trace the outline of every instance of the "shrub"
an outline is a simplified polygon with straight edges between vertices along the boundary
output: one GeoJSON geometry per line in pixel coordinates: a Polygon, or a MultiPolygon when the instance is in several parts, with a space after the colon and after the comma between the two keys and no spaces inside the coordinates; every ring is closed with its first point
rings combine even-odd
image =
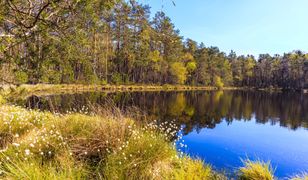
{"type": "Polygon", "coordinates": [[[117,85],[122,84],[120,83],[124,83],[123,82],[121,74],[117,73],[116,73],[114,74],[113,74],[111,78],[111,82],[117,85]]]}
{"type": "Polygon", "coordinates": [[[21,84],[24,84],[28,82],[28,74],[25,72],[20,71],[16,71],[15,74],[16,81],[21,84]]]}
{"type": "Polygon", "coordinates": [[[183,63],[178,62],[174,62],[176,63],[171,64],[169,71],[173,78],[173,82],[179,84],[184,84],[187,78],[188,77],[186,77],[188,73],[186,68],[183,63]]]}

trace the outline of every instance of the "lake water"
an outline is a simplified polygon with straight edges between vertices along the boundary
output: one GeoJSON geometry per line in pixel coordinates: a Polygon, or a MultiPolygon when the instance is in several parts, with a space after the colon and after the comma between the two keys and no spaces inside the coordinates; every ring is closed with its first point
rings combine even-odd
{"type": "Polygon", "coordinates": [[[147,120],[153,120],[168,121],[175,120],[179,126],[183,127],[183,139],[187,147],[180,149],[193,157],[198,157],[203,159],[208,163],[212,164],[215,169],[232,173],[237,168],[243,165],[240,159],[258,159],[266,161],[270,160],[272,165],[276,170],[275,175],[278,177],[285,177],[300,173],[308,170],[308,94],[294,93],[273,93],[250,91],[190,91],[186,92],[153,92],[111,93],[97,92],[77,94],[55,95],[40,97],[32,96],[26,100],[22,100],[16,103],[31,108],[54,111],[63,113],[74,110],[78,111],[88,106],[93,106],[93,104],[108,105],[112,102],[116,106],[122,109],[134,106],[147,114],[147,120]]]}

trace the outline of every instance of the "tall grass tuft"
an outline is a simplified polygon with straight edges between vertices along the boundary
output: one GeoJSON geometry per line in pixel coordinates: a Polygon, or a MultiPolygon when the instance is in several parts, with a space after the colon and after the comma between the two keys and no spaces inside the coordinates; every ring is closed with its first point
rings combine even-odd
{"type": "Polygon", "coordinates": [[[308,173],[302,173],[302,174],[294,176],[295,177],[288,178],[291,180],[308,180],[308,173]]]}
{"type": "Polygon", "coordinates": [[[46,180],[53,179],[87,179],[88,173],[81,162],[75,163],[73,159],[68,156],[57,157],[54,161],[52,161],[43,164],[39,159],[31,158],[27,159],[27,160],[19,158],[9,158],[2,160],[0,167],[0,180],[1,176],[10,179],[25,179],[29,180],[36,179],[48,179],[46,180]]]}
{"type": "Polygon", "coordinates": [[[203,161],[199,160],[192,160],[192,159],[188,157],[184,157],[182,158],[176,158],[169,162],[169,164],[161,165],[157,166],[161,169],[162,173],[161,173],[156,176],[161,177],[158,179],[189,179],[193,180],[196,179],[217,180],[223,180],[227,179],[226,177],[221,174],[217,174],[212,170],[211,166],[205,164],[203,161]]]}
{"type": "Polygon", "coordinates": [[[117,178],[115,179],[149,179],[154,176],[155,176],[155,172],[151,171],[152,165],[157,162],[164,161],[169,161],[169,159],[176,156],[176,152],[174,148],[170,144],[165,142],[165,137],[161,135],[143,131],[134,130],[132,136],[126,142],[107,158],[106,164],[103,164],[102,170],[107,179],[117,178]]]}
{"type": "Polygon", "coordinates": [[[33,111],[14,106],[4,105],[0,105],[0,179],[116,179],[148,179],[187,178],[191,176],[195,179],[203,179],[206,177],[214,177],[212,169],[199,161],[192,160],[187,157],[183,158],[179,154],[170,140],[177,132],[175,124],[160,124],[156,121],[146,124],[136,123],[135,121],[120,114],[120,111],[114,109],[109,113],[102,110],[96,115],[88,115],[76,113],[69,113],[65,115],[53,114],[46,112],[33,111]],[[116,115],[111,115],[116,111],[116,115]]]}
{"type": "Polygon", "coordinates": [[[244,160],[243,163],[244,163],[244,167],[241,167],[239,170],[239,179],[244,180],[274,180],[275,178],[273,174],[274,174],[274,169],[271,167],[270,162],[265,162],[258,160],[259,161],[244,160]]]}

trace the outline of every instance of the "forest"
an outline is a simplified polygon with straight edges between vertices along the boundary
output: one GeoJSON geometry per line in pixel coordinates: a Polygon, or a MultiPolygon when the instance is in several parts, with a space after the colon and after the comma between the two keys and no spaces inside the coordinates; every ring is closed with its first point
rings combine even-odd
{"type": "Polygon", "coordinates": [[[295,50],[279,55],[260,54],[258,58],[251,55],[238,55],[233,51],[227,53],[220,51],[218,47],[208,46],[191,39],[182,37],[170,18],[162,10],[151,16],[150,7],[135,0],[94,0],[90,1],[84,0],[49,0],[35,1],[21,0],[9,1],[5,0],[0,2],[0,84],[35,84],[39,83],[62,84],[153,84],[161,85],[166,84],[181,84],[199,86],[212,86],[221,87],[225,86],[265,88],[299,89],[308,88],[308,54],[300,50],[295,50]]]}

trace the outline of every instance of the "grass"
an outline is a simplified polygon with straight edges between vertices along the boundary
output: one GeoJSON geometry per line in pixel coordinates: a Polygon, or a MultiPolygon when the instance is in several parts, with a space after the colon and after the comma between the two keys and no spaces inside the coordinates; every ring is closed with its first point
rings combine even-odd
{"type": "Polygon", "coordinates": [[[218,177],[211,167],[198,160],[193,160],[187,157],[181,157],[169,140],[175,135],[175,130],[168,133],[164,133],[158,129],[161,127],[153,123],[142,125],[137,124],[134,120],[128,118],[109,115],[104,116],[100,115],[69,114],[65,115],[59,115],[46,112],[33,111],[14,106],[6,105],[0,105],[0,112],[0,161],[0,179],[141,179],[218,179],[218,177]]]}
{"type": "MultiPolygon", "coordinates": [[[[224,175],[214,171],[211,166],[206,164],[200,160],[191,158],[177,151],[170,140],[174,138],[178,130],[175,124],[159,124],[155,121],[147,124],[140,124],[130,118],[127,118],[120,114],[116,115],[108,110],[107,111],[101,110],[97,111],[96,115],[90,115],[74,113],[64,115],[35,111],[5,104],[0,106],[0,179],[153,179],[157,180],[168,179],[187,179],[196,180],[200,179],[219,180],[227,179],[224,175]]],[[[243,167],[239,168],[236,179],[247,180],[275,180],[274,171],[269,162],[244,160],[243,167]]],[[[307,180],[307,174],[302,174],[288,179],[295,180],[307,180]]]]}
{"type": "Polygon", "coordinates": [[[308,173],[302,173],[301,175],[297,175],[293,177],[290,178],[290,180],[308,180],[308,173]]]}
{"type": "Polygon", "coordinates": [[[261,160],[255,161],[245,160],[244,162],[243,160],[244,166],[239,169],[239,179],[244,180],[274,180],[275,178],[273,174],[274,174],[274,169],[271,167],[270,162],[266,162],[260,161],[261,160]]]}

